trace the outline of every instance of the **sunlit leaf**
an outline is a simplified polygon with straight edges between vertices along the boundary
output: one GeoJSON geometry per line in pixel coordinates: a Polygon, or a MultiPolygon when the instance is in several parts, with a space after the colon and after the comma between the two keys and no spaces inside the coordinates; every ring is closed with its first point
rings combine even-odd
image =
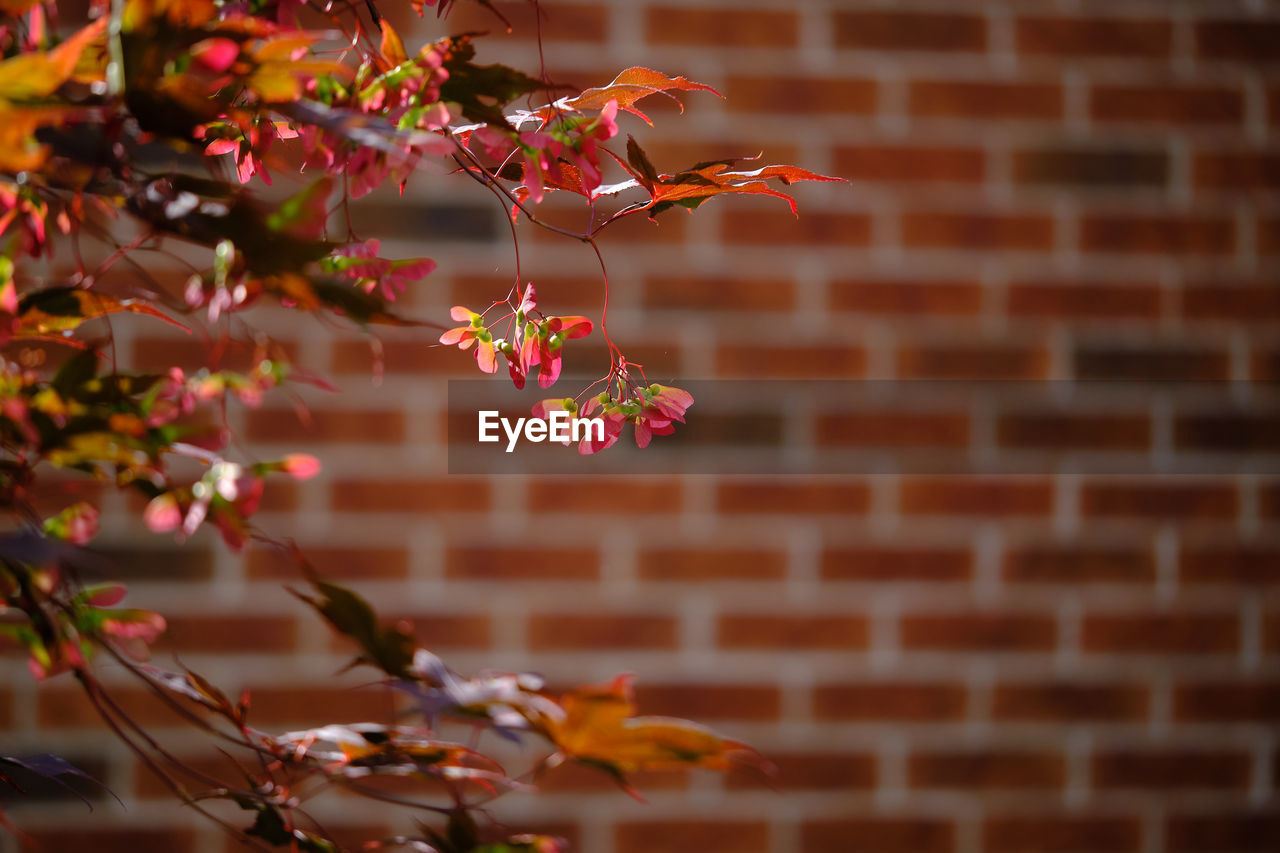
{"type": "Polygon", "coordinates": [[[88,320],[120,312],[139,313],[157,318],[186,332],[191,332],[188,328],[154,307],[145,300],[132,298],[118,299],[96,291],[73,287],[54,287],[25,294],[20,301],[15,337],[43,336],[69,332],[88,320]]]}
{"type": "Polygon", "coordinates": [[[642,770],[667,770],[694,767],[723,770],[744,759],[761,765],[757,755],[742,743],[724,738],[709,729],[686,720],[676,718],[633,716],[635,709],[630,675],[621,675],[607,685],[580,688],[566,694],[559,700],[565,714],[562,719],[548,721],[547,733],[562,753],[581,762],[604,769],[625,785],[625,774],[642,770]]]}
{"type": "Polygon", "coordinates": [[[707,85],[690,81],[683,77],[672,77],[648,68],[636,66],[623,71],[607,86],[587,89],[577,96],[559,101],[558,105],[582,112],[586,112],[603,109],[611,100],[617,101],[618,108],[638,116],[648,124],[653,125],[648,116],[634,106],[639,100],[652,95],[674,91],[707,91],[720,96],[715,89],[707,85]]]}
{"type": "Polygon", "coordinates": [[[0,100],[22,101],[48,97],[70,78],[81,54],[89,43],[104,33],[109,17],[103,16],[74,34],[52,50],[44,52],[25,53],[0,62],[0,100]]]}
{"type": "Polygon", "coordinates": [[[792,197],[769,186],[767,181],[773,180],[783,185],[801,181],[844,182],[842,178],[821,175],[795,166],[773,165],[747,171],[740,171],[733,168],[742,160],[730,159],[700,163],[672,175],[659,174],[633,137],[629,137],[625,164],[637,183],[650,193],[650,202],[641,209],[647,209],[651,219],[665,210],[677,205],[693,209],[713,196],[727,194],[756,194],[777,197],[787,202],[793,214],[797,214],[796,204],[792,197]]]}

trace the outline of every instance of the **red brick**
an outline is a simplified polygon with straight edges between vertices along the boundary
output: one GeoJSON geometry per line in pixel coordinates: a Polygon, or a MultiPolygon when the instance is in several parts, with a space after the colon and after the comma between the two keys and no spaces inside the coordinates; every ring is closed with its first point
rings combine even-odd
{"type": "Polygon", "coordinates": [[[272,728],[294,726],[312,727],[333,722],[362,721],[389,723],[394,719],[394,706],[391,689],[381,688],[361,688],[311,687],[303,685],[251,687],[248,719],[252,725],[272,728]]]}
{"type": "Polygon", "coordinates": [[[197,583],[211,578],[213,574],[214,555],[212,550],[191,545],[183,548],[169,547],[127,549],[112,547],[95,547],[95,551],[107,559],[112,580],[151,582],[162,581],[167,584],[197,583]]]}
{"type": "Polygon", "coordinates": [[[794,305],[794,286],[792,281],[784,279],[767,280],[703,277],[672,275],[646,278],[644,285],[643,302],[645,308],[688,311],[789,311],[794,305]]]}
{"type": "Polygon", "coordinates": [[[1174,421],[1174,445],[1179,451],[1242,454],[1256,453],[1263,454],[1280,451],[1280,413],[1260,411],[1248,412],[1227,411],[1179,416],[1174,421]]]}
{"type": "Polygon", "coordinates": [[[746,345],[727,345],[719,347],[716,352],[716,372],[722,378],[785,379],[835,379],[860,377],[865,373],[866,353],[860,346],[812,345],[770,346],[759,344],[746,345]]]}
{"type": "Polygon", "coordinates": [[[975,317],[982,309],[982,286],[975,282],[953,282],[879,281],[854,280],[833,282],[829,290],[828,308],[835,311],[848,311],[873,315],[897,315],[915,317],[975,317]]]}
{"type": "Polygon", "coordinates": [[[1065,762],[1060,754],[1036,752],[963,752],[917,753],[908,758],[908,784],[914,788],[941,788],[966,790],[1033,789],[1052,789],[1061,787],[1065,780],[1065,762]]]}
{"type": "MultiPolygon", "coordinates": [[[[408,553],[401,548],[375,547],[305,547],[304,553],[308,561],[321,577],[335,579],[379,578],[383,579],[404,578],[408,573],[408,553]]],[[[256,549],[248,551],[245,559],[246,573],[251,579],[277,578],[300,580],[303,572],[286,551],[256,549]]]]}
{"type": "Polygon", "coordinates": [[[981,148],[926,148],[917,146],[889,145],[847,145],[834,149],[835,174],[853,181],[897,183],[955,183],[972,184],[981,183],[986,174],[986,156],[981,148]]]}
{"type": "Polygon", "coordinates": [[[621,649],[674,649],[677,644],[677,623],[673,618],[658,616],[621,614],[582,615],[562,613],[536,613],[530,617],[528,625],[528,641],[530,649],[535,651],[621,649]]]}
{"type": "Polygon", "coordinates": [[[1097,451],[1134,451],[1147,449],[1150,445],[1151,425],[1149,416],[1128,414],[1073,414],[1058,412],[1025,412],[1005,414],[998,417],[996,424],[997,441],[1002,446],[1014,449],[1097,451]]]}
{"type": "Polygon", "coordinates": [[[293,363],[298,362],[298,351],[296,342],[272,340],[270,346],[260,349],[244,341],[228,340],[223,348],[215,352],[216,343],[209,343],[194,337],[145,336],[134,339],[131,348],[131,363],[141,370],[166,370],[174,365],[191,372],[204,368],[245,372],[251,370],[264,358],[293,363]]]}
{"type": "MultiPolygon", "coordinates": [[[[261,774],[260,766],[254,767],[252,756],[246,764],[225,754],[205,754],[196,755],[178,754],[182,764],[210,779],[206,781],[202,778],[193,778],[184,773],[174,773],[175,778],[179,779],[192,793],[214,787],[211,780],[218,780],[225,788],[245,787],[245,771],[256,774],[261,774]]],[[[135,765],[135,793],[138,798],[172,800],[174,795],[170,787],[139,760],[135,765]]]]}
{"type": "Polygon", "coordinates": [[[169,648],[178,654],[203,653],[283,652],[292,650],[296,641],[296,622],[292,616],[253,616],[230,613],[225,614],[183,615],[166,611],[167,630],[163,642],[163,648],[169,648]]]}
{"type": "Polygon", "coordinates": [[[1232,653],[1238,651],[1240,630],[1237,617],[1231,614],[1155,614],[1126,612],[1124,613],[1086,616],[1082,626],[1082,647],[1086,652],[1107,654],[1128,653],[1169,654],[1199,654],[1232,653]]]}
{"type": "MultiPolygon", "coordinates": [[[[607,243],[620,246],[648,246],[665,249],[686,242],[688,237],[688,217],[680,215],[680,208],[652,220],[645,216],[626,216],[609,225],[604,238],[607,243]]],[[[577,234],[585,225],[580,195],[567,210],[562,225],[566,225],[577,234]]],[[[525,236],[534,236],[538,241],[561,247],[565,245],[565,236],[538,228],[524,230],[525,236]]],[[[644,101],[641,105],[646,112],[656,112],[661,108],[671,109],[673,103],[660,97],[644,101]]],[[[703,94],[704,100],[713,99],[711,95],[703,94]]],[[[546,209],[545,201],[541,208],[546,209]]]]}
{"type": "Polygon", "coordinates": [[[492,642],[492,631],[490,618],[487,614],[425,613],[418,609],[383,613],[384,624],[394,624],[408,622],[407,628],[421,645],[433,650],[442,649],[488,649],[492,642]]]}
{"type": "Polygon", "coordinates": [[[1011,548],[1006,552],[1003,569],[1003,579],[1013,583],[1075,584],[1084,583],[1152,583],[1155,579],[1155,560],[1151,548],[1130,548],[1083,544],[1064,544],[1060,545],[1037,545],[1011,548]]]}
{"type": "Polygon", "coordinates": [[[903,215],[902,228],[902,241],[909,248],[940,248],[1045,251],[1052,249],[1054,238],[1054,225],[1052,217],[1038,214],[995,214],[973,213],[908,212],[903,215]]]}
{"type": "Polygon", "coordinates": [[[771,749],[767,753],[768,760],[778,768],[777,775],[765,775],[751,768],[729,772],[725,778],[726,787],[731,790],[772,788],[793,791],[807,790],[828,792],[851,791],[867,791],[875,788],[877,780],[877,765],[874,755],[859,753],[847,754],[827,749],[816,751],[793,751],[781,752],[771,749]]]}
{"type": "Polygon", "coordinates": [[[940,582],[970,580],[972,573],[972,557],[967,549],[878,546],[854,546],[828,549],[822,553],[821,574],[826,581],[917,582],[921,581],[940,582]]]}
{"type": "MultiPolygon", "coordinates": [[[[397,198],[389,190],[350,202],[351,221],[358,224],[363,234],[377,234],[381,240],[416,241],[423,233],[431,233],[435,239],[452,244],[470,244],[475,248],[501,238],[502,217],[492,203],[478,197],[465,201],[446,201],[438,195],[429,201],[421,197],[397,198]]],[[[421,292],[436,288],[435,280],[412,286],[396,305],[397,313],[411,314],[403,303],[407,300],[411,304],[421,292]]]]}
{"type": "Polygon", "coordinates": [[[1092,784],[1097,789],[1137,789],[1145,791],[1156,791],[1174,789],[1242,789],[1248,787],[1250,774],[1250,757],[1244,752],[1213,752],[1186,749],[1158,751],[1106,750],[1094,754],[1092,764],[1092,784]]]}
{"type": "Polygon", "coordinates": [[[767,76],[732,75],[728,79],[724,92],[727,107],[732,111],[766,113],[770,115],[787,114],[818,115],[828,113],[842,116],[869,115],[875,112],[878,102],[877,83],[872,79],[804,77],[784,74],[767,76]]]}
{"type": "Polygon", "coordinates": [[[693,9],[677,6],[658,6],[649,8],[646,13],[646,39],[651,44],[673,44],[703,47],[712,46],[744,48],[749,47],[794,47],[798,37],[798,22],[795,12],[779,10],[737,9],[730,14],[714,9],[693,9]]]}
{"type": "MultiPolygon", "coordinates": [[[[668,376],[684,374],[682,363],[682,347],[655,334],[647,341],[626,342],[626,355],[629,361],[642,365],[650,376],[668,376]]],[[[594,335],[587,339],[574,341],[562,349],[563,363],[563,377],[579,377],[593,380],[606,372],[612,360],[605,343],[594,335]]],[[[522,409],[520,415],[527,414],[527,409],[522,409]]]]}
{"type": "Polygon", "coordinates": [[[1263,483],[1259,490],[1259,511],[1263,518],[1270,519],[1280,518],[1280,482],[1263,483]]]}
{"type": "Polygon", "coordinates": [[[1114,85],[1096,85],[1091,94],[1091,113],[1094,120],[1102,122],[1153,123],[1187,126],[1199,124],[1241,124],[1244,116],[1244,97],[1240,88],[1219,86],[1114,85]]]}
{"type": "Polygon", "coordinates": [[[1235,231],[1233,219],[1225,217],[1206,216],[1103,214],[1086,214],[1081,220],[1080,245],[1086,252],[1147,253],[1167,255],[1220,255],[1232,253],[1235,248],[1235,231]]]}
{"type": "Polygon", "coordinates": [[[1253,352],[1251,362],[1251,380],[1256,383],[1271,383],[1280,382],[1280,347],[1270,348],[1263,346],[1257,346],[1253,352]]]}
{"type": "Polygon", "coordinates": [[[168,853],[185,853],[195,848],[195,834],[190,828],[150,828],[146,829],[96,825],[93,829],[54,829],[40,830],[33,833],[42,853],[83,853],[90,850],[94,853],[137,853],[141,851],[164,851],[168,853]]]}
{"type": "Polygon", "coordinates": [[[465,547],[453,546],[446,550],[446,577],[459,580],[525,580],[532,581],[555,580],[592,580],[598,577],[599,555],[594,548],[530,547],[465,547]]]}
{"type": "Polygon", "coordinates": [[[1257,249],[1260,254],[1267,255],[1280,254],[1280,219],[1260,219],[1257,224],[1257,249]]]}
{"type": "Polygon", "coordinates": [[[1060,724],[1088,722],[1140,722],[1148,718],[1150,701],[1147,687],[1130,684],[1092,684],[1072,682],[1037,682],[1033,683],[1006,683],[997,685],[993,693],[991,714],[994,719],[1060,724]]]}
{"type": "MultiPolygon", "coordinates": [[[[504,0],[494,3],[494,7],[511,23],[511,33],[506,33],[506,26],[490,11],[475,4],[463,3],[449,9],[448,30],[456,33],[480,31],[487,34],[481,43],[490,44],[490,39],[505,39],[524,40],[533,39],[539,32],[546,42],[570,41],[600,44],[608,39],[608,6],[541,0],[536,8],[519,0],[504,0]],[[540,12],[540,30],[537,26],[540,12]]],[[[420,24],[407,24],[408,28],[420,24]]]]}
{"type": "Polygon", "coordinates": [[[855,414],[825,414],[817,416],[814,425],[815,441],[820,446],[842,447],[943,448],[964,448],[969,443],[969,418],[966,412],[926,412],[903,411],[890,412],[866,411],[855,414]]]}
{"type": "Polygon", "coordinates": [[[1213,722],[1217,723],[1238,722],[1280,722],[1280,682],[1239,680],[1235,681],[1204,681],[1179,685],[1174,690],[1174,720],[1181,722],[1213,722]]]}
{"type": "MultiPolygon", "coordinates": [[[[380,371],[388,375],[409,375],[424,374],[465,378],[475,378],[476,369],[473,357],[452,347],[444,347],[429,341],[382,341],[380,345],[380,371]]],[[[368,341],[336,341],[333,345],[332,356],[334,373],[340,375],[374,376],[376,363],[375,352],[368,341]]]]}
{"type": "Polygon", "coordinates": [[[813,713],[818,720],[861,721],[890,721],[896,724],[910,723],[959,721],[965,717],[968,691],[961,683],[864,682],[855,684],[839,684],[819,685],[813,689],[813,713]]]}
{"type": "Polygon", "coordinates": [[[1057,320],[1155,320],[1161,311],[1161,293],[1157,286],[1114,284],[1090,284],[1016,283],[1010,286],[1007,296],[1006,309],[1010,316],[1057,320]]]}
{"type": "Polygon", "coordinates": [[[1112,56],[1126,58],[1163,58],[1171,54],[1172,26],[1167,20],[1112,18],[1020,17],[1015,22],[1015,43],[1019,53],[1063,57],[1112,56]]]}
{"type": "MultiPolygon", "coordinates": [[[[561,793],[598,794],[607,788],[611,780],[600,768],[574,762],[568,762],[547,773],[538,780],[537,788],[539,795],[561,793]]],[[[675,791],[688,789],[690,773],[678,771],[643,771],[633,775],[628,773],[627,780],[637,790],[647,794],[652,791],[675,791]]],[[[522,833],[527,831],[524,822],[520,821],[519,828],[522,833]]]]}
{"type": "Polygon", "coordinates": [[[980,52],[985,50],[987,42],[985,17],[975,15],[932,13],[913,11],[849,11],[837,10],[834,15],[834,37],[837,48],[855,50],[957,52],[980,52]]]}
{"type": "Polygon", "coordinates": [[[1280,545],[1272,545],[1225,542],[1219,544],[1185,544],[1181,552],[1180,578],[1184,583],[1193,584],[1269,585],[1280,583],[1280,545]]]}
{"type": "Polygon", "coordinates": [[[973,652],[1016,652],[1049,651],[1056,645],[1057,629],[1055,620],[1050,615],[990,614],[938,614],[934,615],[905,615],[901,620],[900,637],[902,648],[918,651],[973,652]]]}
{"type": "Polygon", "coordinates": [[[669,548],[642,549],[637,556],[638,573],[643,580],[693,582],[723,580],[778,580],[784,576],[786,569],[786,556],[783,552],[764,549],[739,549],[715,547],[699,548],[688,547],[679,549],[669,548]]]}
{"type": "Polygon", "coordinates": [[[1053,489],[1051,483],[1039,478],[984,479],[980,478],[914,477],[902,480],[899,497],[902,512],[911,515],[1041,516],[1051,513],[1053,505],[1053,489]]]}
{"type": "Polygon", "coordinates": [[[339,480],[330,485],[330,502],[333,510],[343,512],[410,512],[417,513],[454,512],[483,512],[490,507],[490,484],[481,481],[452,476],[448,478],[420,480],[382,479],[339,480]]]}
{"type": "Polygon", "coordinates": [[[1255,811],[1194,815],[1173,814],[1168,817],[1165,830],[1167,849],[1172,853],[1214,853],[1231,850],[1235,853],[1271,853],[1280,847],[1280,817],[1271,812],[1255,811]]]}
{"type": "Polygon", "coordinates": [[[1264,614],[1262,634],[1262,649],[1265,654],[1274,656],[1280,654],[1280,610],[1264,614]]]}
{"type": "Polygon", "coordinates": [[[808,211],[799,219],[792,215],[783,202],[768,210],[732,208],[726,205],[721,214],[720,238],[727,244],[739,246],[798,245],[820,248],[848,248],[869,246],[871,239],[871,216],[861,213],[825,213],[817,211],[808,211]]]}
{"type": "Polygon", "coordinates": [[[247,411],[243,436],[253,442],[361,443],[389,444],[403,442],[405,435],[405,417],[403,412],[387,410],[324,411],[312,410],[300,420],[298,413],[291,409],[261,409],[247,411]]]}
{"type": "MultiPolygon", "coordinates": [[[[39,725],[47,729],[82,728],[106,730],[105,726],[87,695],[78,687],[63,687],[43,686],[36,695],[36,712],[39,725]]],[[[162,699],[144,687],[125,687],[112,685],[104,687],[112,700],[131,718],[140,725],[154,727],[186,725],[185,718],[162,699]]],[[[197,712],[200,706],[176,694],[171,694],[179,706],[197,712]]]]}
{"type": "Polygon", "coordinates": [[[909,108],[912,115],[934,118],[968,118],[976,120],[1007,119],[1060,119],[1063,114],[1063,92],[1058,84],[1016,83],[950,80],[946,81],[914,81],[909,86],[909,108]]]}
{"type": "Polygon", "coordinates": [[[801,825],[802,847],[804,853],[952,853],[955,849],[955,827],[949,822],[931,818],[916,817],[912,818],[841,818],[811,819],[801,825]]]}
{"type": "Polygon", "coordinates": [[[12,725],[13,721],[12,706],[13,699],[11,690],[4,688],[0,688],[0,729],[9,729],[12,725]]]}
{"type": "Polygon", "coordinates": [[[598,477],[568,478],[543,478],[531,481],[526,501],[530,512],[612,513],[626,515],[645,513],[679,513],[682,504],[680,483],[674,480],[631,477],[625,480],[617,480],[598,477]]]}
{"type": "Polygon", "coordinates": [[[745,513],[824,514],[863,514],[869,509],[870,493],[865,483],[826,483],[811,481],[799,484],[785,481],[728,481],[720,484],[717,490],[717,507],[723,513],[745,513]]]}
{"type": "Polygon", "coordinates": [[[1128,380],[1146,382],[1157,381],[1184,382],[1226,380],[1229,374],[1229,359],[1225,349],[1182,345],[1167,345],[1155,344],[1147,346],[1118,344],[1087,343],[1077,345],[1073,357],[1073,370],[1076,378],[1083,380],[1128,380]]]}
{"type": "Polygon", "coordinates": [[[1280,60],[1276,52],[1276,45],[1280,43],[1280,23],[1273,20],[1238,19],[1234,20],[1200,20],[1196,22],[1195,29],[1198,55],[1203,58],[1217,60],[1231,60],[1252,65],[1259,63],[1273,63],[1280,60]]]}
{"type": "Polygon", "coordinates": [[[1261,152],[1203,152],[1196,155],[1193,162],[1193,182],[1197,188],[1216,189],[1273,191],[1280,187],[1280,155],[1261,152]]]}
{"type": "Polygon", "coordinates": [[[830,616],[817,614],[802,616],[775,616],[751,614],[730,614],[719,617],[717,629],[717,645],[727,649],[791,650],[798,649],[866,649],[868,641],[868,626],[866,618],[861,616],[830,616]]]}
{"type": "Polygon", "coordinates": [[[278,476],[269,480],[261,498],[258,511],[266,513],[285,513],[297,511],[299,505],[300,483],[283,480],[278,476]]]}
{"type": "Polygon", "coordinates": [[[768,824],[762,821],[705,820],[621,822],[614,826],[614,850],[618,853],[703,853],[708,849],[721,848],[740,853],[765,853],[769,848],[768,838],[769,834],[768,824]]]}
{"type": "Polygon", "coordinates": [[[1084,515],[1090,518],[1105,517],[1196,520],[1226,520],[1235,517],[1238,505],[1238,495],[1233,486],[1223,484],[1168,481],[1149,483],[1100,480],[1086,483],[1082,488],[1081,507],[1084,515]]]}
{"type": "Polygon", "coordinates": [[[1140,821],[1135,817],[1073,816],[1067,817],[1045,815],[1019,816],[988,816],[983,827],[984,850],[993,853],[1022,853],[1033,850],[1043,853],[1076,853],[1081,850],[1096,853],[1136,853],[1140,848],[1142,836],[1140,821]]]}
{"type": "Polygon", "coordinates": [[[636,686],[635,694],[638,711],[643,715],[671,716],[700,720],[718,720],[773,721],[779,718],[782,698],[776,687],[746,685],[676,684],[662,685],[641,683],[636,686]]]}
{"type": "MultiPolygon", "coordinates": [[[[71,504],[82,501],[98,506],[107,490],[107,484],[90,480],[75,472],[63,472],[58,469],[40,471],[38,476],[27,485],[23,500],[29,504],[36,513],[43,517],[57,514],[71,504]]],[[[141,513],[148,500],[138,493],[130,492],[125,495],[129,511],[141,513]]],[[[146,554],[153,553],[151,549],[140,549],[134,553],[146,554]]],[[[95,543],[95,550],[102,551],[107,549],[95,543]]],[[[121,548],[115,548],[115,553],[127,553],[121,548]]],[[[190,549],[190,545],[187,549],[171,549],[175,553],[190,549]]]]}
{"type": "MultiPolygon", "coordinates": [[[[598,309],[604,293],[604,283],[597,270],[594,275],[590,269],[582,270],[588,275],[572,275],[573,270],[566,269],[564,275],[536,279],[538,303],[557,313],[565,313],[565,306],[588,306],[598,309]]],[[[511,275],[457,275],[452,280],[449,299],[450,303],[474,306],[479,309],[511,293],[513,285],[511,275]]],[[[506,312],[495,313],[495,318],[506,312]]],[[[501,324],[498,329],[505,329],[505,324],[501,324]]]]}
{"type": "Polygon", "coordinates": [[[1012,177],[1015,182],[1036,185],[1060,185],[1078,187],[1163,187],[1169,178],[1168,154],[1161,150],[1146,150],[1112,147],[1074,148],[1045,148],[1021,149],[1013,152],[1012,177]]]}
{"type": "Polygon", "coordinates": [[[1003,380],[1008,379],[1044,379],[1048,369],[1048,352],[1040,346],[1002,345],[969,345],[934,343],[900,347],[896,354],[896,368],[899,378],[906,379],[1003,380]]]}
{"type": "Polygon", "coordinates": [[[1184,322],[1223,321],[1250,323],[1280,320],[1280,290],[1272,286],[1231,285],[1212,284],[1188,286],[1181,291],[1181,312],[1184,322]]]}

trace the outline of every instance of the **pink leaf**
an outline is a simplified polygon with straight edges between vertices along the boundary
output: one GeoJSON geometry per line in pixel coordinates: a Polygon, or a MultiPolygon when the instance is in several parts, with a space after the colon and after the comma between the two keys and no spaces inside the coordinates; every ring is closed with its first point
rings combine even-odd
{"type": "Polygon", "coordinates": [[[176,529],[182,521],[182,512],[176,497],[171,493],[164,493],[155,498],[147,505],[143,515],[144,522],[149,529],[154,532],[166,532],[176,529]]]}
{"type": "Polygon", "coordinates": [[[306,480],[317,475],[321,469],[321,463],[317,458],[311,455],[302,453],[294,453],[285,456],[281,462],[281,470],[299,480],[306,480]]]}

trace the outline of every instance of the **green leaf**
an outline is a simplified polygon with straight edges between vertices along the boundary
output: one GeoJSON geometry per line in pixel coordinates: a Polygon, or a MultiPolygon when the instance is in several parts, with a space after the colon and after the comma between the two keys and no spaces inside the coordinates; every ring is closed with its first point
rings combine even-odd
{"type": "Polygon", "coordinates": [[[627,149],[627,160],[640,176],[647,181],[647,185],[651,186],[659,181],[659,174],[633,136],[628,135],[627,149]]]}
{"type": "Polygon", "coordinates": [[[69,359],[59,368],[52,381],[52,388],[64,397],[71,397],[82,387],[97,376],[98,356],[93,350],[85,350],[77,353],[69,359]]]}
{"type": "Polygon", "coordinates": [[[360,660],[374,665],[395,678],[408,678],[416,643],[412,637],[396,629],[382,629],[373,608],[362,598],[344,587],[314,578],[311,584],[322,597],[315,598],[290,590],[296,596],[313,607],[339,632],[353,639],[365,651],[360,660]]]}
{"type": "Polygon", "coordinates": [[[327,201],[333,186],[333,179],[325,176],[283,202],[271,213],[266,217],[266,225],[274,231],[285,231],[300,237],[317,240],[323,233],[327,219],[327,201]]]}
{"type": "Polygon", "coordinates": [[[550,88],[546,83],[508,67],[500,65],[476,66],[471,63],[475,51],[469,36],[458,36],[453,38],[443,66],[449,73],[449,77],[440,87],[440,101],[460,104],[464,117],[472,121],[490,124],[505,128],[509,126],[502,108],[516,98],[529,93],[550,88]]]}

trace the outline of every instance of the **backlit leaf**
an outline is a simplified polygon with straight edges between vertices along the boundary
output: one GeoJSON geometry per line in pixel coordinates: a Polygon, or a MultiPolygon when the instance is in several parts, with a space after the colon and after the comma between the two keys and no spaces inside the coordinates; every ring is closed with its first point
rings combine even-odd
{"type": "Polygon", "coordinates": [[[73,330],[86,320],[121,312],[138,313],[158,318],[189,333],[189,329],[141,299],[118,299],[93,290],[71,287],[57,287],[45,289],[24,295],[19,304],[18,320],[14,336],[20,338],[65,333],[73,330]]]}
{"type": "Polygon", "coordinates": [[[617,100],[618,108],[638,116],[648,124],[653,125],[648,116],[634,106],[636,102],[651,95],[676,91],[707,91],[720,96],[719,92],[707,85],[690,81],[683,77],[672,77],[648,68],[636,66],[623,71],[607,86],[587,89],[575,97],[561,100],[557,105],[582,112],[604,109],[610,100],[617,100]]]}
{"type": "Polygon", "coordinates": [[[89,43],[104,33],[108,20],[106,15],[71,36],[55,48],[47,52],[25,53],[0,62],[0,100],[21,101],[48,97],[70,78],[82,53],[89,43]]]}
{"type": "Polygon", "coordinates": [[[607,685],[579,688],[563,696],[559,702],[565,712],[562,719],[550,719],[546,726],[549,736],[562,753],[579,761],[606,770],[626,787],[625,774],[642,770],[667,770],[694,767],[724,770],[743,759],[763,765],[757,755],[742,743],[723,738],[711,730],[686,720],[664,717],[636,717],[630,675],[623,674],[607,685]]]}

